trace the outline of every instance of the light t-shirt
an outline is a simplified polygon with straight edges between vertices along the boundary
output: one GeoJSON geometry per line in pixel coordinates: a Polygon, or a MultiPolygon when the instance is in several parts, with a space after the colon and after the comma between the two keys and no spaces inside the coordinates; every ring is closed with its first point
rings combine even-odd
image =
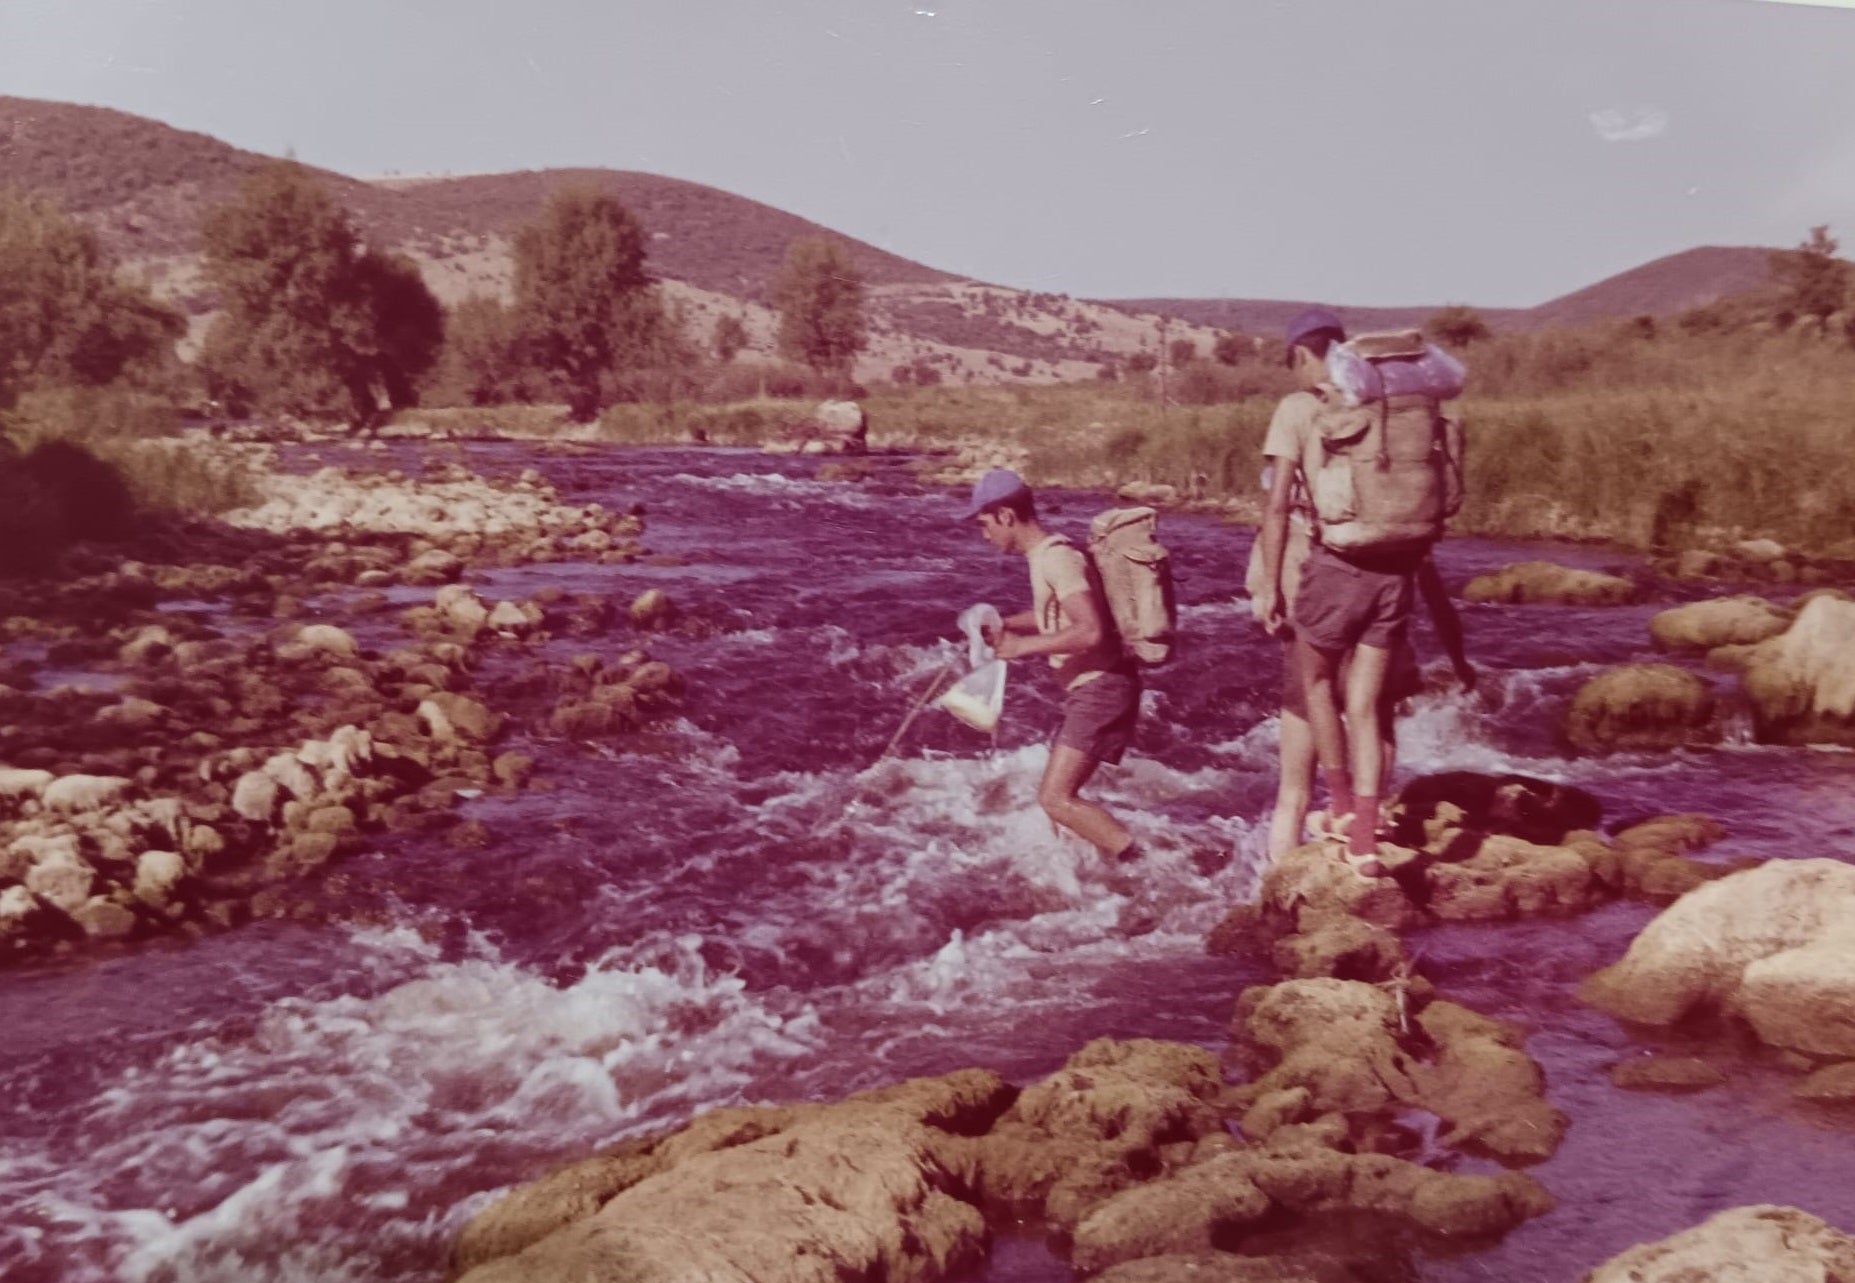
{"type": "Polygon", "coordinates": [[[1027,556],[1032,584],[1033,608],[1040,634],[1050,635],[1070,625],[1061,605],[1063,599],[1084,592],[1093,592],[1095,604],[1103,625],[1103,641],[1094,649],[1073,655],[1050,655],[1049,662],[1066,691],[1091,681],[1117,665],[1118,647],[1101,593],[1091,575],[1086,555],[1061,535],[1050,535],[1032,548],[1027,556]]]}
{"type": "MultiPolygon", "coordinates": [[[[1290,518],[1284,548],[1280,588],[1285,610],[1291,611],[1298,592],[1301,570],[1310,550],[1312,512],[1306,478],[1320,466],[1321,448],[1315,418],[1323,403],[1313,392],[1302,390],[1285,396],[1274,411],[1264,442],[1263,454],[1272,461],[1271,467],[1295,466],[1299,473],[1291,499],[1290,518]]],[[[1246,575],[1246,587],[1255,608],[1262,589],[1263,570],[1260,531],[1254,540],[1246,575]]]]}

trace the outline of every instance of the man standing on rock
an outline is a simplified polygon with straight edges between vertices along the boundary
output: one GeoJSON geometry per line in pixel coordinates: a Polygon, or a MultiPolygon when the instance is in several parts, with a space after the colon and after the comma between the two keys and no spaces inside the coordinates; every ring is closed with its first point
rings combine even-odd
{"type": "Polygon", "coordinates": [[[1320,544],[1306,480],[1319,469],[1323,448],[1317,420],[1330,395],[1326,357],[1332,345],[1346,341],[1343,325],[1333,312],[1315,307],[1297,317],[1286,332],[1287,361],[1301,387],[1281,400],[1263,445],[1273,473],[1249,584],[1256,615],[1270,635],[1286,635],[1289,642],[1281,742],[1282,777],[1269,837],[1269,854],[1276,859],[1296,844],[1307,810],[1315,758],[1329,787],[1331,811],[1322,827],[1328,835],[1345,838],[1348,862],[1367,876],[1382,871],[1376,861],[1380,795],[1391,765],[1393,708],[1417,688],[1416,667],[1407,636],[1413,591],[1421,589],[1459,679],[1470,690],[1476,677],[1464,654],[1461,624],[1425,548],[1344,556],[1320,544]],[[1335,692],[1344,678],[1345,721],[1335,692]]]}
{"type": "Polygon", "coordinates": [[[1001,552],[1027,558],[1034,608],[1004,619],[1001,632],[990,639],[1001,660],[1046,655],[1063,690],[1063,714],[1039,788],[1038,801],[1054,823],[1083,837],[1107,859],[1127,861],[1141,854],[1133,836],[1110,812],[1078,795],[1102,763],[1118,764],[1134,737],[1142,688],[1137,669],[1122,653],[1099,582],[1085,554],[1062,535],[1052,533],[1039,523],[1032,489],[1012,470],[990,471],[977,482],[965,518],[977,522],[986,541],[1001,552]]]}

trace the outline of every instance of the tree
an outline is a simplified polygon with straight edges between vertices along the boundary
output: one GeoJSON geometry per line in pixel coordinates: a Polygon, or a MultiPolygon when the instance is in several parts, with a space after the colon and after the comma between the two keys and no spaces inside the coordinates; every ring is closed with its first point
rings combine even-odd
{"type": "Polygon", "coordinates": [[[186,325],[178,314],[156,302],[145,288],[119,281],[91,231],[43,199],[0,191],[0,410],[12,406],[23,391],[58,386],[101,386],[169,360],[186,325]]]}
{"type": "Polygon", "coordinates": [[[714,327],[712,337],[712,349],[717,360],[725,364],[731,362],[738,353],[748,346],[748,336],[744,325],[739,316],[729,313],[720,317],[714,327]]]}
{"type": "Polygon", "coordinates": [[[347,212],[300,166],[280,162],[247,178],[236,200],[209,213],[202,230],[206,278],[219,295],[222,311],[209,330],[200,360],[213,394],[238,408],[316,417],[349,416],[363,424],[377,420],[383,399],[392,406],[412,404],[417,383],[436,359],[442,343],[443,312],[409,259],[376,253],[364,246],[347,212]]]}
{"type": "Polygon", "coordinates": [[[824,238],[798,238],[792,242],[774,287],[775,304],[780,314],[778,341],[782,354],[823,374],[848,376],[855,357],[868,343],[863,313],[864,283],[841,244],[824,238]]]}
{"type": "Polygon", "coordinates": [[[1127,358],[1126,367],[1129,372],[1135,374],[1143,374],[1153,371],[1157,365],[1157,358],[1153,352],[1142,350],[1134,353],[1127,358]]]}
{"type": "Polygon", "coordinates": [[[1425,324],[1425,331],[1434,340],[1447,346],[1466,347],[1490,337],[1491,330],[1478,312],[1464,305],[1450,305],[1433,314],[1425,324]]]}
{"type": "Polygon", "coordinates": [[[513,311],[494,297],[473,295],[456,304],[446,321],[444,350],[427,384],[431,398],[442,404],[492,405],[530,399],[529,373],[522,352],[513,311]]]}
{"type": "Polygon", "coordinates": [[[1811,228],[1810,236],[1794,250],[1774,252],[1770,257],[1772,274],[1784,289],[1786,310],[1797,316],[1823,319],[1849,306],[1849,265],[1837,257],[1838,243],[1829,233],[1827,224],[1811,228]]]}
{"type": "Polygon", "coordinates": [[[1198,356],[1196,344],[1190,339],[1182,338],[1171,341],[1168,347],[1169,363],[1175,368],[1181,368],[1194,362],[1198,356]]]}
{"type": "Polygon", "coordinates": [[[574,419],[588,420],[614,396],[616,380],[628,369],[647,364],[667,336],[664,312],[645,269],[645,235],[637,219],[612,195],[591,187],[565,187],[554,192],[541,219],[518,232],[514,255],[515,306],[518,329],[533,366],[550,377],[565,396],[574,419]]]}
{"type": "Polygon", "coordinates": [[[1254,350],[1254,343],[1248,336],[1232,331],[1226,331],[1218,334],[1213,346],[1213,357],[1218,363],[1228,366],[1240,365],[1254,350]]]}

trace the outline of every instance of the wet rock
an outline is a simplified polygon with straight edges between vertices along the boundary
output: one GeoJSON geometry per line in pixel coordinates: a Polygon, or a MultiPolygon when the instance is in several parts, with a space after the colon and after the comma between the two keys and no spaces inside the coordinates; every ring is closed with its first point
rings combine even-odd
{"type": "Polygon", "coordinates": [[[138,899],[158,907],[168,904],[186,872],[184,861],[178,852],[151,850],[142,853],[137,859],[133,890],[138,899]]]}
{"type": "Polygon", "coordinates": [[[1463,600],[1474,603],[1585,605],[1591,606],[1629,604],[1641,599],[1641,590],[1628,580],[1616,576],[1572,569],[1546,562],[1529,562],[1510,565],[1495,573],[1479,576],[1468,583],[1463,592],[1463,600]]]}
{"type": "Polygon", "coordinates": [[[1453,921],[1495,920],[1579,912],[1594,903],[1603,892],[1587,859],[1576,850],[1564,847],[1535,845],[1516,838],[1495,836],[1484,839],[1471,858],[1457,862],[1438,862],[1427,867],[1422,874],[1430,890],[1428,908],[1436,917],[1453,921]]]}
{"type": "Polygon", "coordinates": [[[1670,1025],[1696,1010],[1721,1009],[1742,1015],[1766,1044],[1816,1055],[1855,1056],[1855,867],[1827,858],[1775,861],[1730,875],[1687,893],[1639,933],[1623,960],[1588,979],[1582,996],[1617,1018],[1652,1025],[1670,1025]]]}
{"type": "Polygon", "coordinates": [[[1785,633],[1761,643],[1745,660],[1743,685],[1754,706],[1755,725],[1760,739],[1786,744],[1837,744],[1855,746],[1855,603],[1824,595],[1808,602],[1785,633]]]}
{"type": "Polygon", "coordinates": [[[138,667],[156,663],[173,653],[176,645],[175,639],[168,629],[159,625],[148,625],[136,631],[118,652],[120,660],[125,664],[138,667]]]}
{"type": "Polygon", "coordinates": [[[1057,1073],[1025,1090],[985,1136],[976,1141],[971,1179],[989,1201],[1071,1227],[1097,1202],[1164,1168],[1163,1147],[1222,1133],[1222,1074],[1215,1057],[1200,1048],[1160,1041],[1099,1039],[1076,1052],[1057,1073]]]}
{"type": "Polygon", "coordinates": [[[137,922],[134,912],[125,907],[101,896],[91,898],[70,912],[71,917],[89,938],[97,940],[115,940],[125,938],[134,932],[137,922]]]}
{"type": "Polygon", "coordinates": [[[1681,552],[1676,560],[1673,573],[1675,577],[1683,579],[1699,579],[1716,577],[1724,567],[1724,559],[1717,553],[1703,549],[1688,549],[1681,552]]]}
{"type": "Polygon", "coordinates": [[[355,659],[359,652],[358,646],[352,635],[338,626],[326,624],[310,624],[299,629],[294,639],[294,646],[304,652],[345,660],[355,659]]]}
{"type": "Polygon", "coordinates": [[[1825,1103],[1844,1103],[1855,1102],[1855,1060],[1816,1069],[1793,1088],[1793,1095],[1800,1099],[1825,1103]]]}
{"type": "Polygon", "coordinates": [[[491,771],[497,782],[507,787],[519,787],[528,781],[534,770],[534,760],[523,753],[509,752],[497,756],[492,763],[491,771]]]}
{"type": "Polygon", "coordinates": [[[458,556],[443,549],[433,548],[416,556],[405,566],[402,577],[410,585],[438,585],[458,579],[464,571],[464,564],[458,556]]]}
{"type": "Polygon", "coordinates": [[[1573,747],[1586,751],[1658,749],[1713,742],[1718,737],[1712,692],[1705,681],[1687,670],[1669,665],[1651,664],[1614,668],[1587,681],[1576,694],[1564,721],[1564,735],[1573,747]]]}
{"type": "Polygon", "coordinates": [[[1341,1261],[1316,1257],[1251,1256],[1219,1251],[1207,1251],[1144,1257],[1114,1266],[1093,1277],[1093,1283],[1359,1283],[1360,1276],[1341,1261]]]}
{"type": "Polygon", "coordinates": [[[489,624],[490,611],[468,585],[451,584],[437,590],[432,606],[448,631],[472,639],[489,624]]]}
{"type": "Polygon", "coordinates": [[[951,1192],[961,1187],[947,1157],[961,1148],[955,1130],[979,1126],[1010,1096],[997,1077],[970,1072],[860,1096],[837,1106],[761,1111],[720,1111],[722,1128],[697,1124],[664,1139],[632,1145],[514,1192],[478,1216],[459,1239],[457,1263],[465,1283],[506,1283],[537,1278],[620,1277],[639,1283],[709,1277],[772,1283],[810,1283],[822,1279],[880,1278],[899,1283],[927,1283],[979,1263],[988,1235],[980,1210],[951,1192]],[[978,1096],[979,1117],[967,1119],[959,1100],[978,1096]]]}
{"type": "Polygon", "coordinates": [[[59,776],[40,790],[40,801],[47,810],[67,813],[90,812],[121,798],[131,788],[131,781],[125,777],[84,774],[59,776]]]}
{"type": "Polygon", "coordinates": [[[525,608],[509,601],[500,601],[489,613],[486,620],[488,628],[522,637],[541,624],[541,614],[538,608],[525,608]]]}
{"type": "Polygon", "coordinates": [[[24,883],[28,890],[66,913],[73,913],[89,899],[95,879],[95,873],[74,855],[67,857],[52,856],[39,859],[25,874],[24,883]]]}
{"type": "Polygon", "coordinates": [[[1407,961],[1398,936],[1379,926],[1342,915],[1328,919],[1302,922],[1300,931],[1276,941],[1271,954],[1278,969],[1289,978],[1327,977],[1374,981],[1387,979],[1398,973],[1407,961]]]}
{"type": "Polygon", "coordinates": [[[25,886],[16,884],[0,890],[0,943],[27,932],[30,922],[39,914],[38,901],[25,886]]]}
{"type": "Polygon", "coordinates": [[[1299,1088],[1307,1092],[1310,1112],[1364,1113],[1416,1095],[1409,1073],[1410,1059],[1397,1039],[1401,1013],[1395,993],[1364,982],[1315,977],[1248,989],[1239,998],[1232,1029],[1276,1056],[1274,1068],[1237,1091],[1236,1098],[1247,1105],[1268,1092],[1299,1088]]]}
{"type": "Polygon", "coordinates": [[[1616,1087],[1633,1090],[1690,1091],[1713,1087],[1724,1081],[1724,1075],[1716,1068],[1705,1061],[1690,1057],[1644,1056],[1629,1059],[1612,1066],[1608,1072],[1609,1079],[1616,1087]]]}
{"type": "Polygon", "coordinates": [[[1671,650],[1710,650],[1719,646],[1757,643],[1782,633],[1789,627],[1791,619],[1788,613],[1762,598],[1745,595],[1694,602],[1666,610],[1653,617],[1650,626],[1651,637],[1659,647],[1671,650]]]}
{"type": "Polygon", "coordinates": [[[1736,1208],[1715,1215],[1702,1224],[1655,1243],[1636,1246],[1611,1259],[1590,1275],[1587,1283],[1707,1283],[1742,1280],[1760,1283],[1822,1283],[1855,1277],[1855,1239],[1799,1209],[1766,1205],[1736,1208]]]}
{"type": "Polygon", "coordinates": [[[641,593],[632,603],[629,609],[629,617],[634,628],[647,631],[666,627],[673,623],[677,615],[677,608],[667,593],[660,589],[653,588],[641,593]]]}
{"type": "Polygon", "coordinates": [[[433,739],[448,744],[463,743],[480,744],[490,741],[501,728],[503,718],[475,699],[453,692],[439,691],[420,703],[416,713],[433,739]]]}
{"type": "Polygon", "coordinates": [[[1754,563],[1770,563],[1785,557],[1787,552],[1784,546],[1769,538],[1757,538],[1741,541],[1733,545],[1732,551],[1739,559],[1754,563]]]}
{"type": "Polygon", "coordinates": [[[240,776],[233,790],[231,804],[233,811],[243,819],[260,823],[268,823],[276,813],[281,797],[281,788],[273,777],[261,771],[253,770],[240,776]]]}
{"type": "Polygon", "coordinates": [[[1433,1000],[1416,1019],[1434,1049],[1427,1062],[1413,1063],[1408,1069],[1421,1104],[1449,1124],[1443,1143],[1482,1150],[1508,1161],[1542,1161],[1555,1153],[1569,1124],[1565,1116],[1546,1102],[1542,1070],[1522,1049],[1524,1036],[1518,1028],[1487,1018],[1451,1002],[1433,1000]]]}
{"type": "Polygon", "coordinates": [[[26,799],[37,800],[55,777],[50,771],[18,768],[0,768],[0,798],[16,803],[26,799]]]}

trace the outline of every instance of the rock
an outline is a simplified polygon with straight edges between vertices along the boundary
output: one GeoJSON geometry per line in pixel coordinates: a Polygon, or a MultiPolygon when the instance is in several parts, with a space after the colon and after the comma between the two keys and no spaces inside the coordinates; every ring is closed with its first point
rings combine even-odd
{"type": "Polygon", "coordinates": [[[1855,1240],[1815,1217],[1794,1208],[1764,1205],[1736,1208],[1717,1214],[1701,1224],[1655,1243],[1635,1246],[1606,1262],[1588,1277],[1587,1283],[1829,1283],[1855,1277],[1855,1240]]]}
{"type": "Polygon", "coordinates": [[[450,632],[473,638],[489,624],[490,612],[470,587],[462,584],[449,584],[439,589],[434,598],[433,607],[450,632]]]}
{"type": "Polygon", "coordinates": [[[1716,553],[1701,549],[1689,549],[1683,551],[1676,560],[1674,571],[1675,577],[1684,579],[1712,578],[1719,574],[1724,560],[1716,553]]]}
{"type": "Polygon", "coordinates": [[[19,768],[0,768],[0,797],[15,801],[39,798],[45,787],[55,779],[51,771],[19,768]]]}
{"type": "Polygon", "coordinates": [[[160,906],[167,904],[186,871],[182,857],[176,852],[156,850],[142,852],[137,859],[133,890],[137,898],[151,905],[160,906]]]}
{"type": "Polygon", "coordinates": [[[512,788],[519,787],[528,781],[534,770],[534,760],[523,753],[509,752],[497,756],[492,763],[492,774],[499,784],[512,788]]]}
{"type": "Polygon", "coordinates": [[[1136,481],[1122,484],[1116,491],[1117,498],[1130,502],[1147,505],[1161,505],[1175,502],[1178,497],[1178,488],[1170,484],[1136,481]]]}
{"type": "Polygon", "coordinates": [[[442,742],[482,744],[492,739],[500,730],[503,718],[475,699],[455,692],[441,691],[435,693],[420,703],[417,713],[431,737],[442,742]]]}
{"type": "Polygon", "coordinates": [[[1588,680],[1576,694],[1564,721],[1565,738],[1576,748],[1586,751],[1658,749],[1711,742],[1717,738],[1712,691],[1704,680],[1686,670],[1662,663],[1617,667],[1588,680]]]}
{"type": "Polygon", "coordinates": [[[1335,917],[1302,923],[1300,931],[1276,942],[1271,955],[1278,969],[1289,978],[1331,977],[1345,979],[1377,981],[1387,979],[1397,973],[1406,961],[1399,937],[1382,927],[1345,916],[1335,917]]]}
{"type": "Polygon", "coordinates": [[[1763,598],[1748,595],[1695,602],[1661,611],[1650,622],[1650,634],[1657,646],[1671,650],[1710,650],[1719,646],[1753,644],[1783,633],[1790,626],[1790,615],[1763,598]]]}
{"type": "Polygon", "coordinates": [[[131,781],[125,777],[76,774],[56,778],[42,788],[40,795],[41,802],[49,811],[78,812],[93,811],[110,802],[118,800],[131,786],[131,781]]]}
{"type": "Polygon", "coordinates": [[[126,907],[99,896],[91,898],[69,913],[90,939],[111,940],[124,938],[134,931],[136,924],[135,914],[126,907]]]}
{"type": "Polygon", "coordinates": [[[1276,1054],[1276,1066],[1241,1089],[1241,1097],[1252,1100],[1268,1092],[1301,1087],[1309,1093],[1308,1108],[1312,1113],[1365,1113],[1417,1095],[1409,1073],[1410,1059],[1398,1041],[1399,1007],[1394,995],[1375,985],[1348,980],[1315,977],[1248,989],[1240,996],[1233,1025],[1255,1044],[1276,1054]]]}
{"type": "Polygon", "coordinates": [[[1463,600],[1473,603],[1584,605],[1592,606],[1629,604],[1641,600],[1641,590],[1628,580],[1616,576],[1573,569],[1546,562],[1528,562],[1510,565],[1495,573],[1477,577],[1468,583],[1463,592],[1463,600]]]}
{"type": "Polygon", "coordinates": [[[253,770],[241,775],[233,790],[231,805],[235,813],[246,820],[268,824],[276,813],[282,791],[277,781],[262,771],[253,770]]]}
{"type": "Polygon", "coordinates": [[[148,625],[138,630],[119,650],[119,659],[125,664],[138,667],[156,663],[173,653],[176,643],[171,633],[162,625],[148,625]]]}
{"type": "Polygon", "coordinates": [[[1824,595],[1809,601],[1786,632],[1763,642],[1745,659],[1743,683],[1754,708],[1755,727],[1761,740],[1791,744],[1836,744],[1855,746],[1855,603],[1824,595]]]}
{"type": "Polygon", "coordinates": [[[1147,1256],[1114,1266],[1093,1277],[1091,1283],[1357,1283],[1361,1276],[1342,1262],[1322,1257],[1290,1256],[1255,1256],[1216,1251],[1147,1256]]]}
{"type": "Polygon", "coordinates": [[[38,901],[26,887],[16,884],[0,890],[0,942],[24,931],[30,921],[39,911],[38,901]]]}
{"type": "Polygon", "coordinates": [[[1793,1088],[1793,1095],[1800,1099],[1822,1102],[1844,1103],[1855,1102],[1855,1060],[1820,1068],[1811,1073],[1793,1088]]]}
{"type": "Polygon", "coordinates": [[[1443,1143],[1480,1149],[1508,1161],[1542,1161],[1558,1150],[1569,1120],[1545,1100],[1544,1078],[1539,1066],[1521,1049],[1525,1037],[1519,1030],[1446,1001],[1432,1001],[1416,1019],[1434,1049],[1429,1061],[1408,1066],[1420,1105],[1450,1124],[1443,1143]]]}
{"type": "Polygon", "coordinates": [[[1716,1068],[1705,1061],[1690,1057],[1644,1056],[1623,1061],[1612,1066],[1608,1072],[1609,1079],[1616,1087],[1633,1090],[1691,1091],[1713,1087],[1724,1081],[1724,1075],[1716,1068]]]}
{"type": "Polygon", "coordinates": [[[403,577],[408,584],[419,585],[437,585],[458,579],[464,571],[464,562],[454,554],[443,549],[433,548],[414,557],[404,568],[403,577]]]}
{"type": "Polygon", "coordinates": [[[345,630],[337,626],[326,624],[310,624],[301,628],[294,639],[295,645],[310,652],[339,659],[353,659],[358,656],[359,648],[354,638],[345,630]]]}
{"type": "Polygon", "coordinates": [[[1827,858],[1774,861],[1724,877],[1689,892],[1658,916],[1636,938],[1623,959],[1588,979],[1582,996],[1619,1019],[1654,1025],[1670,1025],[1696,1010],[1717,1008],[1743,1015],[1765,1043],[1814,1055],[1855,1057],[1855,867],[1827,858]]]}
{"type": "Polygon", "coordinates": [[[501,600],[489,613],[486,625],[492,629],[521,636],[533,631],[540,623],[540,613],[537,609],[531,614],[515,603],[501,600]]]}
{"type": "Polygon", "coordinates": [[[677,1283],[698,1278],[807,1283],[828,1279],[884,1279],[896,1283],[931,1283],[980,1263],[988,1235],[979,1208],[955,1195],[960,1185],[951,1164],[964,1145],[948,1128],[981,1129],[1010,1093],[995,1077],[969,1073],[858,1096],[839,1105],[764,1111],[719,1111],[666,1138],[627,1146],[514,1192],[478,1215],[459,1240],[457,1262],[463,1283],[506,1283],[539,1278],[624,1278],[630,1283],[677,1283]],[[979,1114],[970,1118],[961,1098],[972,1098],[979,1114]]]}
{"type": "Polygon", "coordinates": [[[1494,920],[1576,912],[1588,907],[1603,892],[1587,859],[1576,850],[1557,846],[1540,846],[1512,837],[1492,836],[1483,840],[1473,856],[1465,861],[1433,863],[1422,872],[1430,891],[1428,908],[1436,917],[1452,921],[1494,920]]]}
{"type": "Polygon", "coordinates": [[[1776,561],[1786,556],[1786,550],[1783,545],[1767,538],[1758,538],[1741,541],[1733,545],[1732,552],[1742,560],[1755,563],[1767,563],[1776,561]]]}
{"type": "Polygon", "coordinates": [[[629,615],[633,627],[642,630],[654,630],[666,627],[674,621],[678,613],[673,601],[663,590],[652,588],[642,593],[630,604],[629,615]]]}
{"type": "Polygon", "coordinates": [[[68,858],[48,858],[39,860],[25,874],[24,883],[28,890],[67,913],[74,913],[90,896],[95,877],[93,871],[74,855],[68,858]]]}

